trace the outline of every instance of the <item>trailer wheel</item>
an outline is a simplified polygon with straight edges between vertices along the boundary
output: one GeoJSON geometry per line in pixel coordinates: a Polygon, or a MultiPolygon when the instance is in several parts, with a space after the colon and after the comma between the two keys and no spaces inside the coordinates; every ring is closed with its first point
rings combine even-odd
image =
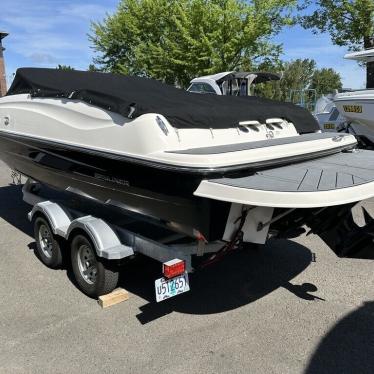
{"type": "Polygon", "coordinates": [[[53,233],[51,228],[49,224],[45,218],[38,216],[34,221],[34,235],[36,242],[36,251],[37,255],[42,262],[47,266],[51,268],[59,268],[62,264],[62,254],[61,247],[60,243],[53,233]]]}
{"type": "Polygon", "coordinates": [[[81,290],[90,297],[97,297],[109,293],[115,289],[118,283],[119,273],[115,269],[111,269],[105,261],[97,257],[95,248],[90,240],[85,236],[81,234],[76,234],[71,241],[71,258],[72,268],[77,282],[81,290]]]}

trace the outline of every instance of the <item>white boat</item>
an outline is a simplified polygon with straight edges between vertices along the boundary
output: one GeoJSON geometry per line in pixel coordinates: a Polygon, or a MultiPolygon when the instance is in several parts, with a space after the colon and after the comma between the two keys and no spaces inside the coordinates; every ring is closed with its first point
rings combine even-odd
{"type": "MultiPolygon", "coordinates": [[[[78,193],[155,221],[185,235],[210,241],[225,239],[229,241],[237,227],[238,216],[245,214],[244,241],[264,244],[270,231],[282,237],[296,235],[306,224],[330,243],[339,255],[345,248],[342,243],[332,244],[326,233],[346,224],[353,204],[374,195],[374,152],[356,149],[356,138],[349,134],[321,133],[313,116],[306,110],[289,103],[282,103],[256,97],[232,97],[221,95],[196,95],[149,79],[100,73],[27,68],[19,70],[6,97],[0,98],[0,156],[10,167],[34,180],[57,189],[78,193]]],[[[360,232],[357,239],[360,243],[368,237],[360,232]]]]}
{"type": "Polygon", "coordinates": [[[313,113],[319,124],[322,131],[327,132],[332,132],[345,131],[346,124],[347,120],[345,116],[340,113],[335,104],[333,100],[335,96],[339,92],[336,92],[321,96],[316,102],[315,107],[313,113]]]}
{"type": "MultiPolygon", "coordinates": [[[[336,106],[339,111],[347,120],[347,125],[352,133],[358,136],[369,141],[370,143],[374,143],[374,88],[367,88],[369,89],[356,90],[337,94],[333,99],[336,106]]],[[[358,52],[348,54],[344,56],[347,59],[365,62],[374,62],[374,48],[358,52]]]]}
{"type": "Polygon", "coordinates": [[[242,72],[228,71],[211,75],[203,76],[192,79],[187,90],[189,92],[204,94],[211,94],[233,96],[251,96],[255,93],[253,91],[256,84],[279,80],[282,77],[278,74],[265,72],[242,72]]]}

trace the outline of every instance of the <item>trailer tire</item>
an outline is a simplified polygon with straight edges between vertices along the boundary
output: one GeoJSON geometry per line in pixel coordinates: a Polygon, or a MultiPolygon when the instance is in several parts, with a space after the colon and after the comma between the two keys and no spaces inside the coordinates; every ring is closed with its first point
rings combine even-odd
{"type": "Polygon", "coordinates": [[[91,297],[97,298],[96,297],[109,293],[117,287],[119,276],[117,269],[112,268],[105,260],[97,257],[95,248],[90,239],[82,234],[78,233],[71,239],[71,262],[74,275],[77,283],[82,292],[91,297]]]}
{"type": "Polygon", "coordinates": [[[61,244],[60,240],[54,235],[49,223],[46,219],[41,216],[37,216],[33,221],[34,225],[34,236],[36,243],[36,253],[39,259],[47,266],[54,269],[61,267],[63,259],[62,255],[61,244]]]}

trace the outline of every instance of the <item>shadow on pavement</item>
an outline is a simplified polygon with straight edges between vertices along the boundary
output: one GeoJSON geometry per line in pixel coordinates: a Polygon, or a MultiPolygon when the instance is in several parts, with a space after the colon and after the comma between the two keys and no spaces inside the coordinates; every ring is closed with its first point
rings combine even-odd
{"type": "MultiPolygon", "coordinates": [[[[120,286],[150,302],[141,307],[141,312],[137,317],[142,324],[147,323],[174,311],[193,314],[205,314],[218,313],[234,309],[255,301],[282,286],[289,289],[289,281],[304,270],[312,262],[312,253],[305,246],[286,240],[274,240],[256,250],[249,249],[234,253],[222,259],[222,261],[190,275],[190,281],[191,291],[160,303],[155,303],[153,281],[161,276],[161,265],[154,261],[144,258],[139,259],[136,263],[129,264],[123,269],[120,286]]],[[[317,290],[313,284],[313,289],[299,289],[295,293],[293,289],[289,290],[299,297],[309,300],[304,293],[317,290]]],[[[303,286],[292,286],[297,288],[303,286]]]]}
{"type": "MultiPolygon", "coordinates": [[[[141,312],[137,317],[141,323],[147,323],[174,311],[193,314],[206,314],[217,313],[231,310],[255,301],[280,287],[285,288],[299,297],[308,300],[314,300],[318,298],[308,293],[316,291],[316,287],[308,283],[300,286],[292,285],[289,281],[304,270],[312,261],[312,254],[309,249],[292,241],[282,240],[272,240],[265,246],[261,246],[256,249],[251,247],[244,250],[235,252],[225,257],[221,261],[190,275],[190,281],[191,291],[160,303],[155,303],[154,280],[161,277],[161,264],[149,258],[140,256],[130,261],[122,268],[119,285],[149,302],[140,308],[141,312]]],[[[22,186],[14,185],[0,187],[0,217],[33,238],[32,228],[27,219],[27,214],[31,207],[22,201],[22,186]]],[[[76,285],[67,260],[64,267],[71,282],[76,285]]],[[[30,243],[29,249],[35,250],[35,243],[30,243]]]]}
{"type": "Polygon", "coordinates": [[[365,374],[370,374],[374,373],[374,302],[371,301],[366,303],[361,307],[340,320],[321,341],[312,357],[304,374],[329,374],[333,373],[346,374],[356,373],[365,374]]]}
{"type": "Polygon", "coordinates": [[[296,285],[292,284],[288,281],[287,283],[283,285],[283,287],[298,297],[305,300],[310,301],[318,300],[325,301],[325,299],[319,297],[311,294],[311,292],[315,292],[319,290],[317,288],[314,284],[308,283],[304,283],[301,285],[296,285]]]}
{"type": "Polygon", "coordinates": [[[0,217],[6,221],[13,226],[30,236],[33,237],[33,234],[31,225],[27,218],[27,214],[32,208],[22,200],[22,185],[9,185],[0,188],[0,217]]]}

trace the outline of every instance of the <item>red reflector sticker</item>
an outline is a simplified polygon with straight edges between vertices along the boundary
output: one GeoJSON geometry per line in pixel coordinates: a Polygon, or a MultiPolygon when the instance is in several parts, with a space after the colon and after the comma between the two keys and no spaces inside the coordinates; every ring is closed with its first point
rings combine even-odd
{"type": "Polygon", "coordinates": [[[163,273],[166,278],[172,278],[182,274],[185,272],[185,263],[183,260],[175,259],[169,261],[165,263],[163,263],[163,273]]]}

